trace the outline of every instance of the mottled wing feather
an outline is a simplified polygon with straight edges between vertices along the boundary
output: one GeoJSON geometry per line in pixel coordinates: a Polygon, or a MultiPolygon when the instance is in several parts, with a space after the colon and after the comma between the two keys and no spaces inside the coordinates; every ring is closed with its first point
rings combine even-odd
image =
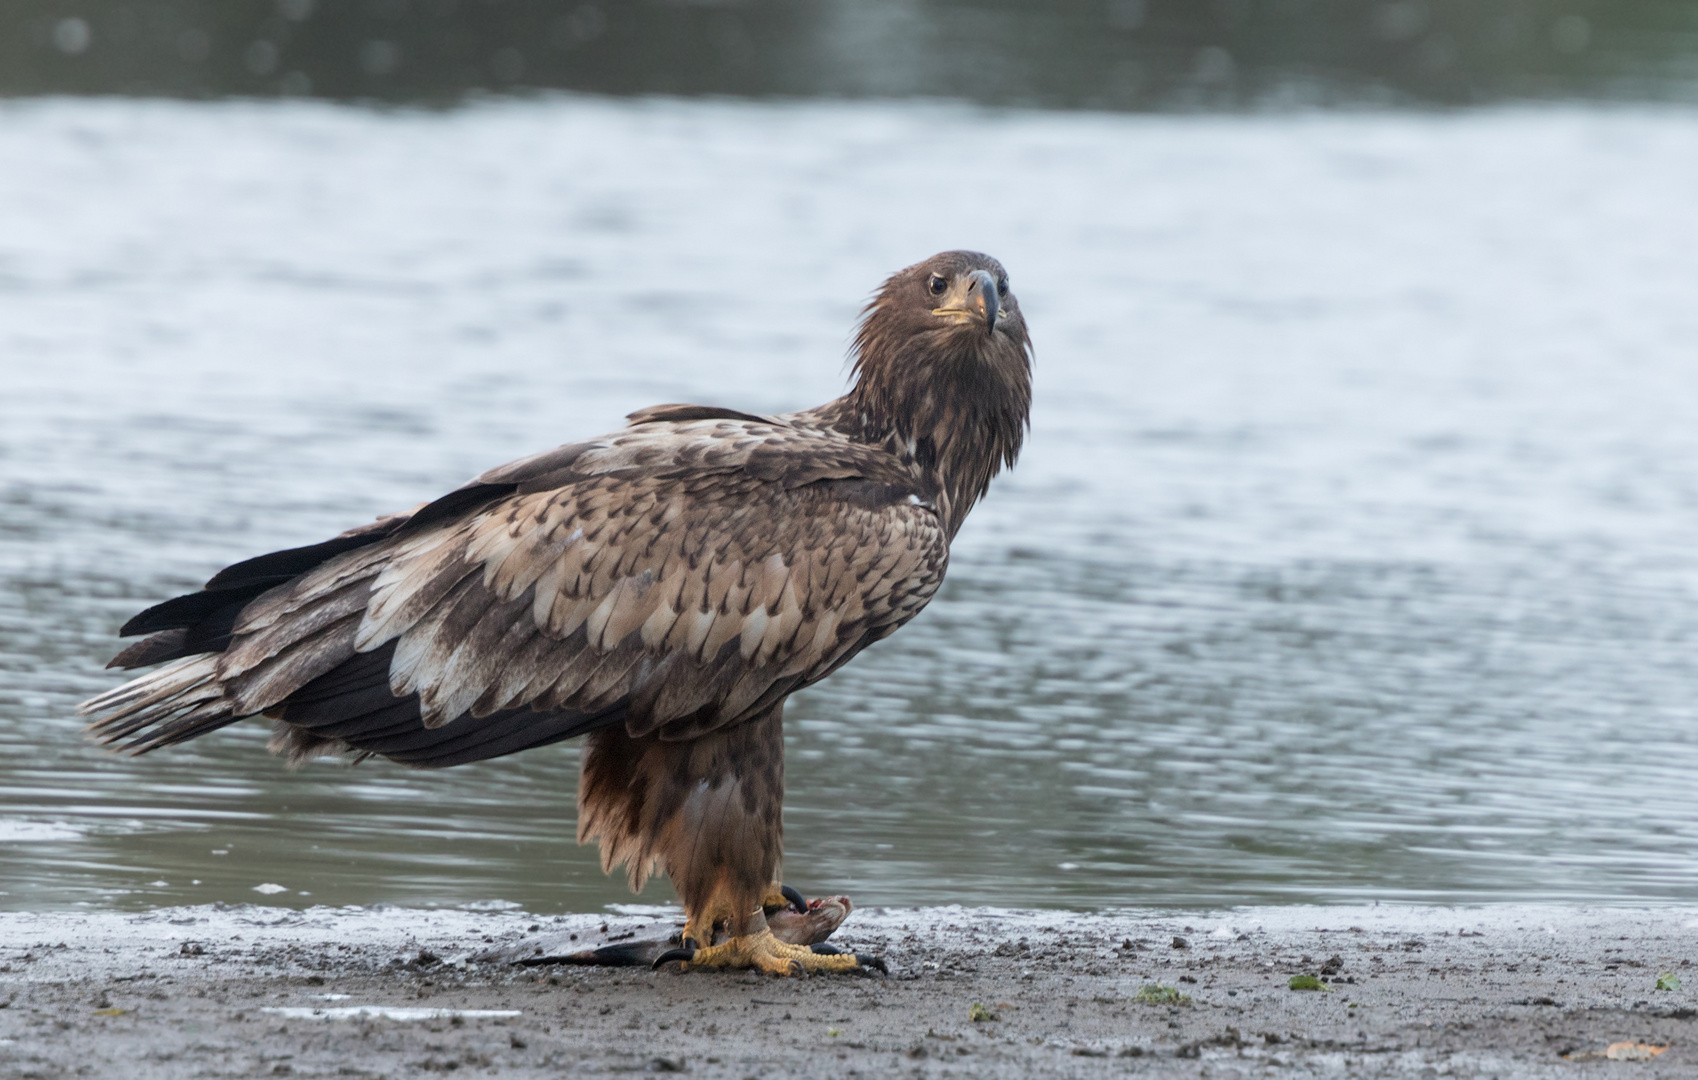
{"type": "Polygon", "coordinates": [[[355,748],[396,756],[478,740],[482,727],[494,742],[524,742],[512,729],[544,713],[562,730],[617,715],[632,737],[688,738],[766,711],[792,691],[824,676],[923,608],[943,578],[948,538],[911,476],[878,452],[829,434],[797,431],[771,419],[716,415],[646,420],[616,436],[560,448],[492,471],[450,496],[422,508],[380,542],[341,553],[250,602],[235,621],[229,648],[213,659],[228,716],[266,712],[322,739],[346,738],[355,748]],[[379,650],[389,658],[382,690],[368,671],[350,682],[340,672],[379,650]],[[409,727],[380,697],[385,689],[391,702],[416,702],[416,718],[409,727]]]}
{"type": "MultiPolygon", "coordinates": [[[[924,605],[941,579],[946,546],[934,514],[906,500],[879,505],[840,497],[829,482],[794,489],[732,473],[709,491],[692,493],[676,476],[598,477],[530,495],[515,495],[395,553],[376,577],[352,646],[363,651],[395,641],[389,688],[398,697],[417,693],[426,727],[522,708],[594,712],[627,701],[626,726],[635,738],[662,727],[677,738],[736,720],[765,705],[774,685],[790,689],[821,678],[857,648],[888,633],[924,605]]],[[[333,633],[350,585],[300,608],[292,623],[333,633]]],[[[284,655],[267,645],[268,666],[284,655]]]]}

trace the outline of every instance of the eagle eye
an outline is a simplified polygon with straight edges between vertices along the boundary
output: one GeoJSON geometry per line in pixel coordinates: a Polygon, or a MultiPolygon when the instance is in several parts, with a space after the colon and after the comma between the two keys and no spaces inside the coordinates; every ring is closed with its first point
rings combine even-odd
{"type": "Polygon", "coordinates": [[[1009,289],[1009,281],[1006,274],[998,279],[996,284],[999,294],[1006,296],[1009,289]]]}
{"type": "Polygon", "coordinates": [[[936,296],[941,296],[946,290],[948,285],[947,281],[942,275],[934,273],[930,277],[928,281],[928,289],[931,295],[936,296]]]}

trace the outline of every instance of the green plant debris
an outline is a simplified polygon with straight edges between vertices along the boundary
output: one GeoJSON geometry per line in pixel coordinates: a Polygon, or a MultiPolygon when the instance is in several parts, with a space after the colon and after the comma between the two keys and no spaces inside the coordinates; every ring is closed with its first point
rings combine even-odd
{"type": "Polygon", "coordinates": [[[1291,977],[1288,983],[1289,989],[1296,991],[1310,991],[1333,992],[1333,988],[1314,975],[1298,975],[1291,977]]]}
{"type": "Polygon", "coordinates": [[[1655,989],[1661,991],[1677,991],[1681,985],[1680,977],[1671,972],[1663,972],[1658,975],[1655,985],[1655,989]]]}
{"type": "Polygon", "coordinates": [[[834,1027],[830,1027],[827,1031],[828,1037],[833,1038],[839,1037],[842,1034],[841,1029],[834,1027]]]}
{"type": "Polygon", "coordinates": [[[1175,987],[1164,986],[1159,984],[1142,985],[1134,996],[1134,1000],[1150,1004],[1158,1004],[1181,1005],[1190,1004],[1192,999],[1175,987]]]}
{"type": "Polygon", "coordinates": [[[974,1023],[993,1022],[1000,1018],[983,1004],[975,1002],[971,1005],[968,1015],[969,1021],[974,1023]]]}

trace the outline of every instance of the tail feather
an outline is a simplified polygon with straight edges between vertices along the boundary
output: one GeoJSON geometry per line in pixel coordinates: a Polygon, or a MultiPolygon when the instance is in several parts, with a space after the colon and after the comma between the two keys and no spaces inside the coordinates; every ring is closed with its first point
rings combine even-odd
{"type": "Polygon", "coordinates": [[[138,754],[184,742],[231,724],[242,718],[231,709],[227,701],[220,700],[210,702],[155,727],[144,737],[135,738],[117,748],[121,751],[138,754]]]}
{"type": "Polygon", "coordinates": [[[79,713],[86,716],[110,710],[114,715],[108,719],[124,717],[155,703],[194,689],[216,678],[217,658],[216,654],[204,654],[178,660],[94,697],[79,706],[79,713]]]}
{"type": "Polygon", "coordinates": [[[236,719],[217,676],[218,654],[205,654],[183,658],[86,701],[78,709],[80,715],[100,717],[87,728],[89,735],[101,743],[131,753],[140,753],[184,739],[236,719]]]}

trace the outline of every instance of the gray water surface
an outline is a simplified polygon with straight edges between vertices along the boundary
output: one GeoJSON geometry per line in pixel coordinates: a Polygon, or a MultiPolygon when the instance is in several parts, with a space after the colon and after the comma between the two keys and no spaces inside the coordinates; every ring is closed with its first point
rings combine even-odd
{"type": "Polygon", "coordinates": [[[617,425],[625,411],[661,401],[707,401],[759,412],[809,406],[841,392],[844,348],[859,304],[884,273],[945,247],[980,247],[1006,262],[1037,339],[1036,406],[1028,452],[966,525],[941,596],[907,629],[791,703],[787,879],[871,902],[1093,907],[1267,902],[1671,900],[1698,891],[1698,356],[1698,112],[1589,109],[1192,118],[988,112],[952,107],[555,99],[422,114],[294,104],[49,101],[0,105],[0,907],[125,907],[262,899],[283,903],[521,904],[533,911],[583,909],[629,897],[573,839],[574,745],[432,774],[378,762],[284,770],[255,723],[141,759],[117,759],[82,742],[74,703],[118,679],[102,669],[125,617],[247,555],[306,542],[434,496],[490,465],[617,425]]]}

